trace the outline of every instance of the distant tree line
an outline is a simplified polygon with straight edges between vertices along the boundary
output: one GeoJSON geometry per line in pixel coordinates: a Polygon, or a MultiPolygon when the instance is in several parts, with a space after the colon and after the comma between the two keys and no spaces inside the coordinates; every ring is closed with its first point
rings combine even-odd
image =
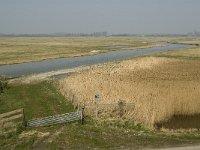
{"type": "Polygon", "coordinates": [[[108,36],[108,33],[106,32],[96,32],[92,33],[60,33],[44,34],[1,34],[0,32],[0,36],[3,37],[72,37],[87,36],[93,36],[95,37],[108,36]]]}
{"type": "Polygon", "coordinates": [[[193,31],[195,32],[191,32],[186,34],[161,34],[163,33],[159,34],[158,33],[152,34],[132,34],[128,33],[114,34],[109,34],[106,32],[102,32],[86,33],[66,33],[62,32],[47,34],[1,34],[0,32],[0,37],[100,37],[115,36],[113,37],[118,36],[131,36],[142,37],[147,36],[145,37],[152,36],[169,37],[183,36],[184,37],[196,36],[200,36],[200,32],[196,31],[193,31]]]}

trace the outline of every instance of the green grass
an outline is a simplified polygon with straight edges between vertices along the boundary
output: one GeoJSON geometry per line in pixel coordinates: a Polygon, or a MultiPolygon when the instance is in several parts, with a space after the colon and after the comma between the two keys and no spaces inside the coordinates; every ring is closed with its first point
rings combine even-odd
{"type": "MultiPolygon", "coordinates": [[[[200,143],[200,131],[192,132],[172,132],[166,133],[159,131],[155,131],[147,129],[140,124],[136,123],[131,120],[94,120],[87,117],[83,125],[78,122],[56,125],[47,127],[33,128],[20,128],[15,132],[4,134],[0,134],[0,149],[15,149],[19,150],[28,149],[93,149],[113,149],[130,148],[134,149],[176,146],[183,145],[196,144],[200,143]]],[[[40,82],[28,84],[23,84],[9,85],[9,87],[4,93],[0,95],[0,113],[24,107],[25,110],[26,118],[30,119],[38,117],[42,117],[54,114],[58,114],[67,112],[74,111],[72,104],[69,102],[58,92],[54,83],[45,80],[44,82],[40,82]]]]}
{"type": "MultiPolygon", "coordinates": [[[[145,148],[150,148],[169,147],[185,145],[194,145],[200,143],[200,132],[190,133],[192,132],[186,133],[164,133],[164,132],[139,129],[134,129],[128,126],[124,127],[120,127],[113,124],[109,126],[107,123],[95,121],[87,118],[86,122],[82,125],[78,123],[74,123],[62,125],[57,125],[50,127],[46,127],[34,129],[27,129],[23,132],[37,131],[39,133],[49,133],[49,135],[45,137],[37,137],[37,135],[30,136],[25,138],[19,139],[19,135],[12,136],[4,143],[4,148],[9,145],[14,145],[15,149],[60,149],[110,149],[130,148],[134,149],[145,148]],[[54,134],[60,131],[61,132],[57,135],[54,134]],[[50,140],[53,135],[53,140],[50,140]]],[[[0,147],[3,147],[1,144],[0,142],[0,147]]]]}
{"type": "Polygon", "coordinates": [[[43,82],[34,83],[28,84],[22,84],[10,85],[9,84],[8,89],[5,90],[3,94],[0,95],[0,113],[4,113],[5,112],[10,111],[21,108],[24,108],[26,116],[26,119],[29,119],[37,117],[44,117],[50,115],[63,113],[71,111],[73,111],[73,107],[72,107],[71,103],[68,103],[51,82],[45,81],[43,82]]]}

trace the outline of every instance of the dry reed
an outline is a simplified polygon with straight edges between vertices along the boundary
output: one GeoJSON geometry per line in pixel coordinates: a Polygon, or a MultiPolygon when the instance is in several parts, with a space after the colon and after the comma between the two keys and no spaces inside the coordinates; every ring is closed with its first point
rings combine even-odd
{"type": "Polygon", "coordinates": [[[199,93],[200,85],[200,61],[171,59],[167,58],[145,57],[143,58],[139,58],[132,60],[123,61],[119,63],[111,63],[100,66],[93,66],[89,70],[80,72],[67,77],[61,80],[59,86],[61,91],[66,97],[70,97],[72,100],[72,95],[76,97],[74,100],[76,104],[80,103],[89,104],[94,104],[94,94],[100,94],[101,97],[98,103],[102,103],[117,102],[121,99],[127,102],[135,103],[135,107],[126,112],[126,116],[135,120],[141,122],[150,127],[152,127],[157,123],[164,121],[166,121],[175,115],[191,115],[200,113],[200,91],[199,93]]]}

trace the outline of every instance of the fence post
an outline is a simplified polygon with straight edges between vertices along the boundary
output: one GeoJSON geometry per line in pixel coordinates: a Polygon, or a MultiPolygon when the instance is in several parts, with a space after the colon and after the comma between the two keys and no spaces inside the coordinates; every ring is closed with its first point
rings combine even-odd
{"type": "Polygon", "coordinates": [[[80,111],[80,104],[78,102],[78,111],[80,111]]]}
{"type": "Polygon", "coordinates": [[[84,112],[85,106],[83,105],[81,109],[81,124],[83,124],[84,118],[84,112]]]}
{"type": "Polygon", "coordinates": [[[119,116],[122,117],[123,116],[125,112],[125,108],[123,108],[127,105],[126,104],[123,100],[119,100],[118,104],[119,108],[119,116]]]}
{"type": "Polygon", "coordinates": [[[24,108],[22,108],[23,121],[22,123],[25,128],[27,125],[25,118],[25,115],[24,108]]]}
{"type": "Polygon", "coordinates": [[[72,100],[73,105],[74,103],[74,97],[75,97],[73,93],[72,100]]]}
{"type": "Polygon", "coordinates": [[[95,103],[96,107],[95,114],[96,118],[98,118],[98,105],[96,101],[95,103]]]}

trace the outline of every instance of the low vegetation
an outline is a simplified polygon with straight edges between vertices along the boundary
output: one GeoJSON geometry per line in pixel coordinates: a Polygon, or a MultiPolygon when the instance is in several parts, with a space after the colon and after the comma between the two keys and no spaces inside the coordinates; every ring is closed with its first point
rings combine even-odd
{"type": "Polygon", "coordinates": [[[193,39],[182,40],[184,39],[180,40],[176,40],[174,41],[175,43],[188,44],[193,45],[193,47],[192,48],[182,49],[174,51],[170,51],[160,52],[154,55],[154,56],[161,57],[176,58],[183,59],[196,60],[200,60],[200,39],[198,38],[193,38],[195,39],[191,38],[193,39]]]}
{"type": "Polygon", "coordinates": [[[182,49],[174,51],[170,51],[162,52],[155,54],[155,56],[160,57],[176,58],[195,60],[200,60],[200,47],[198,46],[196,47],[195,47],[188,49],[182,49]]]}
{"type": "MultiPolygon", "coordinates": [[[[67,97],[71,97],[72,100],[74,95],[78,101],[78,103],[89,105],[96,103],[94,97],[97,92],[100,96],[99,104],[108,103],[116,103],[120,100],[130,103],[134,103],[134,107],[129,108],[124,116],[143,123],[149,127],[154,127],[163,122],[170,120],[175,115],[187,115],[187,116],[200,114],[200,105],[199,101],[200,95],[199,91],[200,87],[199,83],[200,81],[200,62],[193,60],[184,60],[167,58],[149,57],[144,57],[131,60],[128,60],[117,63],[110,63],[105,65],[92,67],[90,70],[68,76],[60,82],[60,91],[67,97]]],[[[197,121],[195,126],[191,126],[191,128],[200,128],[197,121]]],[[[183,127],[180,122],[179,128],[183,127]]],[[[192,123],[195,123],[194,119],[192,123]]]]}
{"type": "Polygon", "coordinates": [[[5,76],[0,76],[0,94],[4,92],[4,91],[7,87],[8,83],[7,84],[7,80],[5,76]]]}
{"type": "Polygon", "coordinates": [[[19,84],[13,84],[9,85],[9,86],[0,97],[0,113],[2,113],[10,111],[21,108],[24,108],[26,116],[25,115],[26,119],[30,119],[40,117],[44,117],[50,115],[63,113],[71,111],[73,111],[71,104],[64,100],[64,97],[61,95],[59,93],[50,81],[46,81],[42,82],[39,82],[27,84],[23,84],[17,83],[19,84]]]}
{"type": "Polygon", "coordinates": [[[16,38],[0,38],[0,65],[27,62],[34,61],[38,61],[51,58],[70,57],[80,56],[85,55],[92,55],[113,50],[134,49],[140,47],[149,47],[155,42],[151,41],[145,41],[147,40],[142,38],[126,37],[78,37],[74,38],[56,37],[27,37],[25,38],[21,37],[16,38]]]}
{"type": "MultiPolygon", "coordinates": [[[[164,147],[184,145],[199,144],[200,134],[197,130],[196,132],[188,131],[187,133],[183,132],[169,132],[153,131],[145,128],[140,124],[128,119],[106,120],[94,120],[88,117],[86,117],[83,126],[78,122],[67,124],[56,125],[47,127],[33,128],[17,128],[16,132],[10,132],[2,134],[0,132],[0,149],[20,149],[18,150],[27,149],[96,149],[123,149],[130,148],[135,149],[164,147]]],[[[0,113],[2,113],[15,109],[23,107],[25,109],[26,119],[29,119],[68,112],[75,111],[71,103],[65,100],[63,96],[57,91],[54,83],[47,81],[42,82],[25,84],[11,84],[0,97],[0,113]]]]}

